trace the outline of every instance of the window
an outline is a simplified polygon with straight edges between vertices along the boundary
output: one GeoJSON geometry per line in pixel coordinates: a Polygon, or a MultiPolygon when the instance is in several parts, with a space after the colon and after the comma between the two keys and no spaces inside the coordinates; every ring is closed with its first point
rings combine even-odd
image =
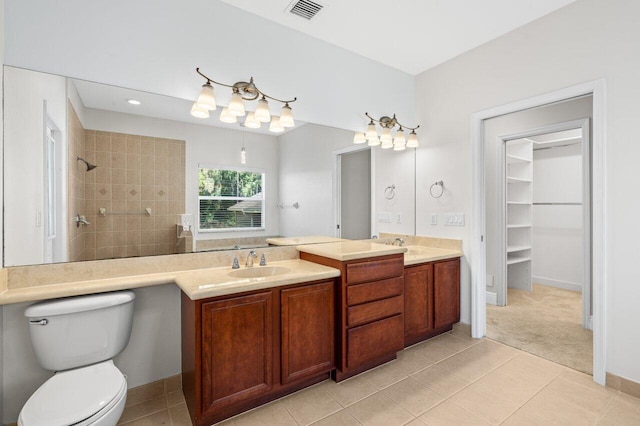
{"type": "Polygon", "coordinates": [[[265,228],[264,202],[264,183],[265,177],[264,173],[237,170],[214,169],[199,167],[199,230],[204,231],[261,230],[265,228]]]}

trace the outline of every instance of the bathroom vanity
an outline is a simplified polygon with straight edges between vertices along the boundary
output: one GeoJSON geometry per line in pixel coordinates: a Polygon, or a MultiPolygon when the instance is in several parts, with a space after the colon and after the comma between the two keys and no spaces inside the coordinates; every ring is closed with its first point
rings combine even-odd
{"type": "Polygon", "coordinates": [[[191,300],[186,294],[182,293],[182,350],[183,392],[195,425],[209,425],[297,390],[327,379],[335,364],[334,337],[334,279],[197,300],[191,300]]]}

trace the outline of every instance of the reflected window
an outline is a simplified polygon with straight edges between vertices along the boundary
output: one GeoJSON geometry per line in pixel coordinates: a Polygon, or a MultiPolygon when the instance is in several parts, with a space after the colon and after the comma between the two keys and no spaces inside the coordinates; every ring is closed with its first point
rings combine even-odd
{"type": "Polygon", "coordinates": [[[199,167],[199,230],[204,232],[211,231],[256,230],[264,230],[265,226],[264,201],[264,183],[265,173],[238,169],[237,170],[199,167]]]}

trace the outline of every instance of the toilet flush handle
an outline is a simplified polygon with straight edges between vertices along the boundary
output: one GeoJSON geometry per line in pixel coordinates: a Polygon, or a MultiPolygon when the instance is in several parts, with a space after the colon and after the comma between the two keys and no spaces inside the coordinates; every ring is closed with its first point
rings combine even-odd
{"type": "Polygon", "coordinates": [[[30,324],[35,325],[39,325],[44,326],[48,324],[48,319],[43,319],[39,320],[29,320],[30,324]]]}

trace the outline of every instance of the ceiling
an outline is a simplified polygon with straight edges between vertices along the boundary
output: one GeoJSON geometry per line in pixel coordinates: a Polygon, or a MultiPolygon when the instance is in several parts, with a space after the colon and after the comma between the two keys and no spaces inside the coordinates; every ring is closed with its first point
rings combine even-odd
{"type": "Polygon", "coordinates": [[[393,2],[382,0],[312,0],[325,7],[310,21],[288,12],[289,6],[298,0],[220,0],[223,2],[290,28],[413,75],[420,73],[567,5],[576,0],[401,0],[393,2]]]}

